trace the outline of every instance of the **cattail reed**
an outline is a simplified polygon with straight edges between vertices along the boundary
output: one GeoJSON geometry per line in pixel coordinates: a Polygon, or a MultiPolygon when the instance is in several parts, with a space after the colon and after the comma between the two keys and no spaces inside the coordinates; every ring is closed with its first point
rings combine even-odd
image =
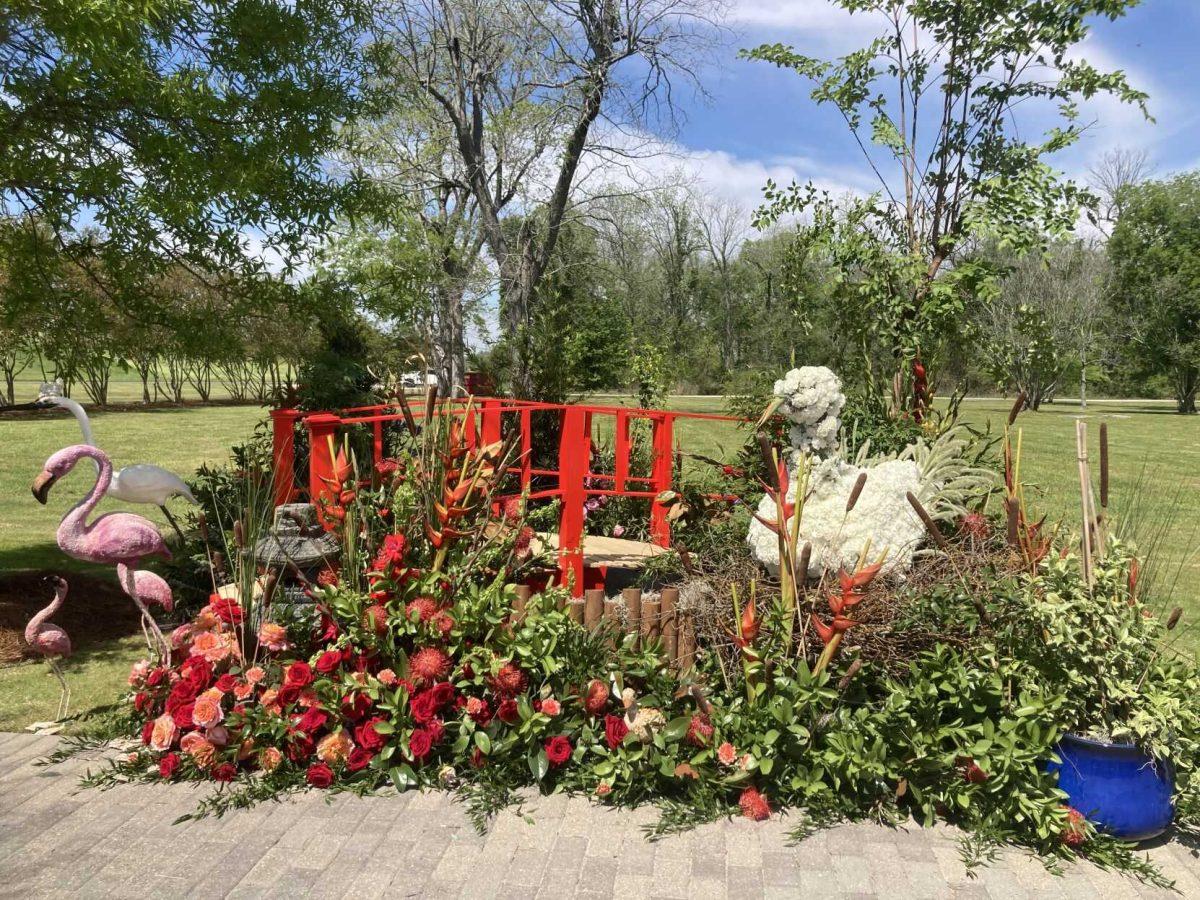
{"type": "Polygon", "coordinates": [[[905,494],[910,505],[922,521],[930,535],[942,551],[949,551],[949,544],[935,522],[915,495],[910,491],[905,494]]]}
{"type": "Polygon", "coordinates": [[[425,423],[427,424],[433,421],[438,395],[438,388],[436,384],[431,384],[427,386],[425,408],[425,423]]]}
{"type": "Polygon", "coordinates": [[[209,533],[207,523],[207,519],[205,514],[202,510],[197,516],[197,524],[200,535],[206,545],[209,541],[209,533]]]}
{"type": "Polygon", "coordinates": [[[1183,607],[1175,607],[1171,613],[1167,621],[1165,626],[1168,631],[1173,630],[1178,624],[1183,614],[1183,607]]]}
{"type": "Polygon", "coordinates": [[[233,534],[235,545],[240,549],[245,549],[245,534],[243,522],[240,518],[234,522],[233,529],[233,534]]]}
{"type": "Polygon", "coordinates": [[[778,479],[777,467],[775,455],[775,449],[768,434],[760,431],[756,434],[757,441],[767,475],[767,484],[774,490],[778,491],[780,487],[778,479]]]}
{"type": "Polygon", "coordinates": [[[1014,498],[1007,498],[1004,502],[1007,520],[1007,541],[1010,546],[1015,547],[1020,546],[1020,511],[1019,506],[1014,498]]]}
{"type": "Polygon", "coordinates": [[[853,510],[865,486],[867,479],[867,472],[860,473],[847,500],[845,511],[848,515],[853,510]]]}
{"type": "Polygon", "coordinates": [[[1109,452],[1107,423],[1101,423],[1100,429],[1100,504],[1102,509],[1107,509],[1109,498],[1109,452]]]}
{"type": "Polygon", "coordinates": [[[862,664],[861,659],[855,658],[843,676],[838,683],[837,689],[839,693],[845,692],[851,683],[853,679],[862,668],[862,664]]]}
{"type": "Polygon", "coordinates": [[[684,546],[678,546],[675,548],[682,566],[686,574],[695,577],[698,573],[690,554],[684,546]]]}
{"type": "Polygon", "coordinates": [[[417,427],[415,419],[403,388],[396,392],[396,398],[401,410],[407,428],[411,434],[416,434],[417,427]]]}
{"type": "Polygon", "coordinates": [[[1011,428],[1014,424],[1017,418],[1024,407],[1027,399],[1027,395],[1025,391],[1021,391],[1018,395],[1010,411],[1007,421],[1007,427],[1011,428]]]}
{"type": "Polygon", "coordinates": [[[805,542],[801,550],[799,561],[797,568],[797,579],[802,587],[805,585],[808,575],[812,552],[812,546],[810,542],[805,542]]]}

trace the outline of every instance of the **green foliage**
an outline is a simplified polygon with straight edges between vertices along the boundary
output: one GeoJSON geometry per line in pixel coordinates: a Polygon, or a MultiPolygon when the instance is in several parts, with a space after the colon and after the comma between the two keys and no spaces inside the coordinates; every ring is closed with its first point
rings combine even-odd
{"type": "Polygon", "coordinates": [[[1125,364],[1143,373],[1168,375],[1179,412],[1196,413],[1196,396],[1200,386],[1200,174],[1188,173],[1167,181],[1128,187],[1121,198],[1121,213],[1107,248],[1112,266],[1112,301],[1123,340],[1125,364]]]}
{"type": "MultiPolygon", "coordinates": [[[[6,211],[19,210],[20,229],[46,228],[74,255],[75,248],[102,258],[107,269],[139,281],[177,259],[205,272],[264,266],[243,252],[248,230],[292,267],[314,230],[329,226],[334,208],[360,194],[356,183],[332,178],[326,157],[338,144],[338,127],[363,101],[358,82],[363,64],[362,9],[354,0],[231,2],[195,0],[21,2],[0,13],[6,102],[0,111],[0,190],[6,211]],[[75,247],[80,222],[95,222],[97,233],[83,247],[75,247]]],[[[153,304],[128,296],[130,308],[153,314],[153,304]]]]}
{"type": "Polygon", "coordinates": [[[838,203],[811,185],[780,188],[769,181],[756,224],[765,228],[786,215],[807,214],[812,222],[799,230],[792,261],[816,254],[829,260],[835,278],[831,300],[840,311],[839,320],[857,335],[865,351],[904,358],[922,350],[927,358],[955,336],[966,306],[987,289],[995,275],[985,263],[962,254],[972,239],[992,238],[1004,247],[1026,252],[1072,229],[1081,209],[1094,204],[1088,192],[1056,175],[1045,160],[1077,141],[1082,133],[1077,104],[1100,93],[1143,107],[1147,96],[1129,86],[1122,72],[1103,73],[1075,55],[1074,49],[1089,34],[1089,16],[1121,17],[1134,0],[1000,0],[965,0],[951,4],[896,0],[883,3],[837,0],[849,12],[877,15],[881,34],[867,46],[835,60],[818,60],[779,44],[762,45],[743,55],[788,69],[813,82],[812,100],[838,110],[882,186],[878,196],[838,203]],[[1033,141],[1020,126],[1023,104],[1055,104],[1062,120],[1033,141]]]}

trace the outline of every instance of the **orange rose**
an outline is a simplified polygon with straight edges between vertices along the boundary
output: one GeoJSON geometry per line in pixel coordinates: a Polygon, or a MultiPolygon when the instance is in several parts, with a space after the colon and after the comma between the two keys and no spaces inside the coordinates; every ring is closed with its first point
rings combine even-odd
{"type": "Polygon", "coordinates": [[[258,763],[261,769],[266,772],[272,772],[278,767],[282,760],[282,752],[276,748],[269,747],[262,750],[258,755],[258,763]]]}
{"type": "Polygon", "coordinates": [[[289,648],[286,629],[278,624],[271,622],[265,622],[259,627],[258,641],[266,649],[273,652],[281,652],[289,648]]]}
{"type": "Polygon", "coordinates": [[[343,761],[348,757],[354,746],[344,729],[326,736],[317,744],[316,755],[321,761],[331,765],[337,762],[343,761]]]}
{"type": "Polygon", "coordinates": [[[246,670],[245,675],[246,681],[252,685],[256,685],[262,681],[265,676],[265,671],[259,666],[252,666],[250,669],[246,670]]]}
{"type": "Polygon", "coordinates": [[[221,706],[221,692],[215,688],[204,691],[195,701],[192,716],[193,722],[198,726],[207,728],[217,724],[223,719],[223,712],[221,706]]]}
{"type": "Polygon", "coordinates": [[[153,730],[151,734],[150,745],[154,750],[165,751],[171,747],[178,735],[178,729],[171,714],[165,714],[154,720],[153,730]]]}
{"type": "Polygon", "coordinates": [[[207,769],[214,763],[216,755],[216,748],[211,742],[197,732],[192,732],[181,738],[181,749],[192,757],[197,766],[203,769],[207,769]]]}

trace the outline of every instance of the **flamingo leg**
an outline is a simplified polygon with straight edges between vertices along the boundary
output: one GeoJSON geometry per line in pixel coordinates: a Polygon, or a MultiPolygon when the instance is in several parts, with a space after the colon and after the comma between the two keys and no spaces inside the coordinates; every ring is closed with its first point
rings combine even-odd
{"type": "Polygon", "coordinates": [[[124,588],[142,614],[143,620],[143,632],[146,636],[148,647],[152,654],[157,654],[161,660],[169,660],[170,656],[167,640],[145,604],[137,595],[133,565],[126,567],[126,574],[124,588]],[[157,647],[146,632],[147,623],[153,632],[157,641],[157,647]]]}
{"type": "Polygon", "coordinates": [[[60,683],[61,687],[60,701],[56,717],[56,721],[63,720],[69,707],[70,689],[62,672],[57,660],[50,658],[48,662],[50,669],[60,683]]]}
{"type": "Polygon", "coordinates": [[[159,508],[162,512],[178,536],[181,544],[181,546],[186,543],[185,537],[175,519],[165,505],[160,505],[159,508]]]}

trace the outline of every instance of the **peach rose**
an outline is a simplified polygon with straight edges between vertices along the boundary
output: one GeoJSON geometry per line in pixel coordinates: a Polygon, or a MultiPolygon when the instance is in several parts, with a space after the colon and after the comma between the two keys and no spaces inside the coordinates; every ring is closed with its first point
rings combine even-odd
{"type": "Polygon", "coordinates": [[[190,755],[200,768],[209,768],[215,760],[216,748],[207,738],[197,732],[190,732],[181,739],[181,749],[190,755]]]}
{"type": "Polygon", "coordinates": [[[190,648],[190,654],[194,656],[201,656],[211,663],[216,663],[226,658],[229,654],[229,648],[223,635],[212,631],[205,631],[195,637],[190,648]]]}
{"type": "Polygon", "coordinates": [[[245,677],[248,683],[252,685],[256,685],[262,681],[265,676],[265,671],[259,666],[253,666],[249,669],[245,671],[245,677]]]}
{"type": "Polygon", "coordinates": [[[547,698],[542,701],[540,711],[546,715],[552,717],[559,715],[561,711],[561,706],[558,700],[551,698],[547,698]]]}
{"type": "Polygon", "coordinates": [[[377,676],[378,680],[385,686],[390,687],[394,686],[398,680],[396,673],[391,668],[387,668],[380,671],[377,676]]]}
{"type": "Polygon", "coordinates": [[[261,769],[266,772],[273,772],[280,764],[282,760],[282,752],[276,748],[268,747],[259,752],[258,757],[258,763],[261,769]]]}
{"type": "Polygon", "coordinates": [[[320,701],[314,689],[308,688],[301,692],[297,700],[298,705],[303,708],[310,708],[319,705],[320,701]]]}
{"type": "Polygon", "coordinates": [[[236,699],[241,700],[247,699],[253,692],[254,686],[248,682],[240,681],[233,687],[233,693],[236,699]]]}
{"type": "Polygon", "coordinates": [[[192,623],[194,631],[210,631],[220,627],[221,621],[210,608],[206,606],[196,616],[192,623]]]}
{"type": "Polygon", "coordinates": [[[278,715],[282,712],[281,705],[277,702],[278,692],[275,688],[268,688],[262,694],[260,701],[264,709],[273,714],[278,715]]]}
{"type": "Polygon", "coordinates": [[[265,622],[259,627],[258,638],[260,645],[272,652],[281,652],[287,650],[290,646],[287,640],[287,631],[283,626],[272,622],[265,622]]]}
{"type": "Polygon", "coordinates": [[[737,758],[736,750],[732,744],[728,742],[724,742],[717,748],[717,756],[720,763],[726,766],[732,766],[735,762],[737,758]]]}
{"type": "Polygon", "coordinates": [[[214,688],[205,691],[197,698],[194,704],[192,718],[197,726],[208,728],[222,721],[223,717],[223,711],[221,707],[221,692],[214,688]]]}
{"type": "Polygon", "coordinates": [[[155,719],[150,741],[151,748],[158,751],[166,751],[171,747],[178,736],[178,729],[171,714],[165,714],[155,719]]]}
{"type": "Polygon", "coordinates": [[[140,683],[144,680],[150,669],[149,660],[143,659],[138,661],[132,666],[128,680],[128,684],[132,686],[140,683]]]}
{"type": "Polygon", "coordinates": [[[177,627],[170,633],[169,640],[172,648],[177,650],[185,648],[190,644],[193,634],[193,626],[189,623],[177,627]]]}
{"type": "Polygon", "coordinates": [[[327,735],[317,744],[316,755],[321,761],[331,765],[345,760],[353,749],[354,745],[344,730],[340,730],[335,733],[327,735]]]}

